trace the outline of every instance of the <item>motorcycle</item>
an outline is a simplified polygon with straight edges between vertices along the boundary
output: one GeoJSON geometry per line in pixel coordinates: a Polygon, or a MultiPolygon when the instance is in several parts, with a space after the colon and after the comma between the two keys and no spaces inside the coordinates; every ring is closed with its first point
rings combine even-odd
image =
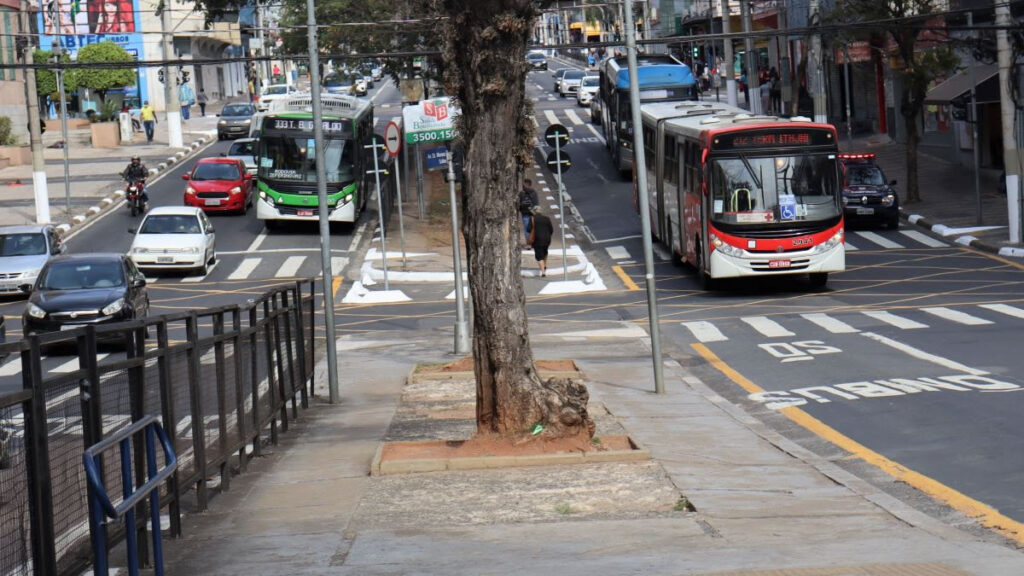
{"type": "Polygon", "coordinates": [[[143,193],[145,185],[145,180],[136,180],[134,181],[128,181],[125,192],[127,203],[133,217],[138,215],[140,212],[144,212],[146,207],[143,197],[143,193]]]}

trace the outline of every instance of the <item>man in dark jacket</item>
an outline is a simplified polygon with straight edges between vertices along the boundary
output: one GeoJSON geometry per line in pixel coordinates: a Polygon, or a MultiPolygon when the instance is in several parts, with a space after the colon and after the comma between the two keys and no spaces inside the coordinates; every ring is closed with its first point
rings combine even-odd
{"type": "Polygon", "coordinates": [[[521,193],[519,206],[523,222],[524,238],[529,243],[530,234],[531,230],[530,226],[532,213],[534,207],[539,205],[537,193],[532,187],[532,179],[526,178],[523,183],[523,188],[521,193]]]}
{"type": "Polygon", "coordinates": [[[551,220],[541,212],[540,206],[535,206],[532,211],[532,224],[530,238],[530,243],[534,249],[535,255],[542,277],[546,277],[546,261],[553,234],[553,225],[551,220]]]}
{"type": "MultiPolygon", "coordinates": [[[[126,168],[121,175],[129,184],[137,182],[145,182],[149,175],[149,171],[141,162],[141,157],[137,156],[132,156],[130,164],[126,168]]],[[[145,191],[144,185],[141,197],[144,205],[148,205],[148,195],[145,191]]]]}

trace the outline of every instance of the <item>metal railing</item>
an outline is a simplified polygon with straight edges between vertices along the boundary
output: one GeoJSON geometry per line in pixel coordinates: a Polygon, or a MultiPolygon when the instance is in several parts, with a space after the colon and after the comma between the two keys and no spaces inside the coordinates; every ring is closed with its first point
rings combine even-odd
{"type": "MultiPolygon", "coordinates": [[[[233,465],[243,472],[249,459],[260,454],[261,444],[268,437],[274,444],[313,392],[315,280],[305,280],[271,290],[247,303],[46,334],[0,345],[0,354],[20,354],[22,390],[0,394],[0,563],[0,574],[45,576],[75,573],[90,562],[88,486],[82,464],[82,451],[148,415],[159,415],[178,460],[178,468],[161,487],[159,497],[169,518],[171,536],[180,535],[182,496],[193,491],[197,510],[207,509],[210,479],[219,474],[221,489],[229,489],[233,465]],[[72,348],[78,360],[55,365],[49,350],[72,348]],[[108,341],[120,349],[100,355],[108,341]]],[[[110,494],[122,494],[118,463],[106,458],[98,471],[110,494]]],[[[125,537],[124,530],[109,526],[111,546],[125,537]]],[[[144,523],[138,525],[141,558],[146,559],[144,523]]],[[[144,482],[145,467],[140,463],[136,470],[136,483],[144,482]]]]}

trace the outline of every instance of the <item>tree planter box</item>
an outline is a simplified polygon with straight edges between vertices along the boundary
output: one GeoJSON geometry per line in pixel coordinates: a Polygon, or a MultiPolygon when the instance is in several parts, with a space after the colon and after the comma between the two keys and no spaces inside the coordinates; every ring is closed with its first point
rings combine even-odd
{"type": "Polygon", "coordinates": [[[92,146],[96,148],[114,148],[120,146],[120,137],[119,126],[117,122],[98,122],[90,125],[91,132],[92,146]]]}
{"type": "MultiPolygon", "coordinates": [[[[89,120],[85,118],[69,118],[67,121],[67,126],[69,131],[88,127],[90,124],[89,120]]],[[[61,130],[61,122],[59,118],[55,119],[47,119],[45,122],[47,131],[59,133],[61,130]]]]}
{"type": "Polygon", "coordinates": [[[22,146],[4,146],[0,147],[0,160],[7,160],[7,165],[13,166],[27,164],[31,162],[31,150],[29,145],[22,146]]]}

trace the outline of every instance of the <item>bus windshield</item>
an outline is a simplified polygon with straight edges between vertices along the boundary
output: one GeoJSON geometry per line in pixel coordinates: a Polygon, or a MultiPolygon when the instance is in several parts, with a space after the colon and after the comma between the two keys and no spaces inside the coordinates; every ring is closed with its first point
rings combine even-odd
{"type": "MultiPolygon", "coordinates": [[[[262,179],[311,183],[317,181],[316,168],[316,153],[313,138],[302,135],[263,134],[261,140],[258,176],[262,179]]],[[[350,140],[339,138],[326,138],[323,155],[327,181],[331,183],[347,183],[353,181],[353,144],[350,140]]]]}
{"type": "Polygon", "coordinates": [[[810,222],[827,220],[839,216],[841,210],[837,197],[839,188],[836,156],[833,152],[787,156],[758,157],[745,155],[725,157],[712,157],[709,162],[710,174],[710,192],[712,204],[712,220],[720,223],[757,225],[793,222],[810,222]]]}

